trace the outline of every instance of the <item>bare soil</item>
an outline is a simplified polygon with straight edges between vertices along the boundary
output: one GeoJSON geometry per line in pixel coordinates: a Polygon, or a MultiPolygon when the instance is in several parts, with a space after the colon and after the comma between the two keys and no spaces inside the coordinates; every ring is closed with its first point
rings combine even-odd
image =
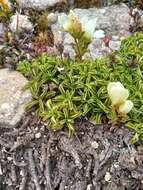
{"type": "Polygon", "coordinates": [[[102,126],[93,124],[88,121],[81,118],[75,124],[75,133],[72,138],[69,138],[66,128],[62,131],[54,132],[48,130],[44,123],[37,119],[33,114],[28,114],[23,119],[17,128],[11,129],[4,129],[0,128],[0,190],[139,190],[143,189],[143,146],[141,142],[135,145],[130,145],[130,139],[132,135],[132,132],[122,126],[111,132],[109,125],[102,126]]]}

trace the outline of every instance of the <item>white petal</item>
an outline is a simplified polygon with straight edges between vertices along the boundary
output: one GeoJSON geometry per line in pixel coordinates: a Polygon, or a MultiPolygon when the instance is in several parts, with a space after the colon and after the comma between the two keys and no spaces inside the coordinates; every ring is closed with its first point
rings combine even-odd
{"type": "Polygon", "coordinates": [[[66,31],[68,28],[70,23],[69,22],[68,16],[67,15],[63,13],[62,15],[58,16],[58,22],[66,31]]]}
{"type": "Polygon", "coordinates": [[[122,113],[129,113],[133,107],[133,102],[129,100],[126,100],[125,103],[121,104],[119,107],[119,111],[122,113]]]}
{"type": "Polygon", "coordinates": [[[98,39],[106,37],[105,36],[105,34],[103,30],[98,30],[94,32],[94,38],[98,39]]]}
{"type": "Polygon", "coordinates": [[[126,101],[129,95],[129,91],[126,89],[124,87],[120,82],[112,82],[114,83],[109,83],[108,87],[107,88],[108,93],[113,105],[120,104],[121,104],[126,101]]]}
{"type": "Polygon", "coordinates": [[[96,21],[97,19],[88,20],[88,17],[82,17],[84,18],[80,19],[81,25],[82,23],[82,28],[85,33],[86,36],[90,38],[94,38],[93,37],[94,34],[96,21]]]}
{"type": "Polygon", "coordinates": [[[110,82],[108,85],[107,90],[109,94],[111,92],[109,91],[113,88],[111,87],[119,87],[123,88],[125,87],[121,84],[123,83],[117,82],[110,82]]]}
{"type": "Polygon", "coordinates": [[[95,28],[93,27],[95,26],[93,26],[91,21],[88,21],[87,23],[83,25],[83,30],[88,37],[91,38],[93,37],[95,28]]]}

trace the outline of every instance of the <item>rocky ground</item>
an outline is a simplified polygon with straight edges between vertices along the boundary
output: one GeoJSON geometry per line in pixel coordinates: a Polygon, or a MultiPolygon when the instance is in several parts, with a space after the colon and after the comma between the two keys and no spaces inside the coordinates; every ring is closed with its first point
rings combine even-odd
{"type": "Polygon", "coordinates": [[[12,190],[18,189],[21,190],[65,190],[65,189],[72,190],[93,190],[97,189],[110,190],[124,190],[128,189],[133,190],[143,189],[142,179],[143,175],[143,167],[142,163],[143,159],[142,147],[142,143],[139,143],[135,146],[131,145],[129,141],[132,134],[128,129],[122,128],[118,128],[115,132],[111,132],[109,126],[96,126],[84,120],[78,120],[75,124],[76,131],[73,137],[70,140],[67,135],[67,131],[56,132],[48,131],[42,122],[38,121],[33,115],[27,114],[16,129],[0,129],[1,136],[0,138],[1,150],[0,155],[1,159],[0,164],[0,185],[1,189],[12,190]]]}
{"type": "Polygon", "coordinates": [[[120,49],[121,40],[130,35],[137,30],[141,31],[143,27],[143,11],[138,8],[132,8],[129,3],[114,5],[109,6],[109,2],[88,1],[44,0],[18,0],[9,2],[9,7],[13,13],[10,17],[0,17],[0,120],[0,190],[103,190],[139,190],[143,189],[143,149],[142,142],[132,145],[130,142],[132,132],[122,126],[111,132],[110,126],[98,126],[87,121],[86,118],[80,118],[75,123],[75,135],[69,140],[66,129],[59,132],[54,132],[47,129],[46,124],[38,119],[35,115],[33,110],[25,112],[24,105],[31,100],[31,95],[29,91],[23,91],[28,80],[15,70],[19,61],[26,59],[30,60],[42,53],[46,52],[51,56],[60,56],[59,45],[63,47],[62,56],[74,59],[75,55],[73,47],[73,40],[70,35],[62,31],[58,21],[58,16],[67,12],[72,8],[76,15],[81,19],[85,14],[89,19],[93,19],[97,34],[89,46],[89,51],[83,58],[92,60],[120,49]],[[48,36],[48,40],[42,37],[39,31],[40,22],[44,22],[38,18],[46,9],[50,13],[43,20],[47,19],[48,23],[46,30],[44,29],[42,35],[46,32],[46,36],[48,36]]]}

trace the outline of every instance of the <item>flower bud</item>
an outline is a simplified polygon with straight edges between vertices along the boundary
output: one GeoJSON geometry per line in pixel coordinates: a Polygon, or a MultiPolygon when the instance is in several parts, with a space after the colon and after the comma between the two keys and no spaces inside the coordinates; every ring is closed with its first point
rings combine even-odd
{"type": "Polygon", "coordinates": [[[124,103],[119,106],[119,112],[121,113],[125,113],[126,114],[130,112],[133,107],[133,102],[129,100],[126,100],[124,103]]]}
{"type": "Polygon", "coordinates": [[[110,82],[107,88],[108,94],[112,102],[112,105],[119,105],[125,102],[127,99],[129,95],[129,91],[126,89],[124,87],[120,82],[110,82]]]}

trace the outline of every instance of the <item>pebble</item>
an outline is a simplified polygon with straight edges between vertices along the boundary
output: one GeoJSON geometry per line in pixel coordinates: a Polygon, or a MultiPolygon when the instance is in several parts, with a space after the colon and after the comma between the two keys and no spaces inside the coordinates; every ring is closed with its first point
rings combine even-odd
{"type": "Polygon", "coordinates": [[[87,190],[91,190],[92,186],[92,184],[88,184],[87,186],[87,190]]]}
{"type": "Polygon", "coordinates": [[[104,178],[106,182],[109,182],[111,178],[111,174],[108,172],[107,171],[104,178]]]}
{"type": "Polygon", "coordinates": [[[10,26],[10,28],[13,33],[18,32],[24,32],[26,29],[26,31],[30,31],[34,29],[32,28],[34,28],[32,23],[30,21],[28,17],[28,16],[16,13],[16,14],[11,17],[9,28],[10,26]]]}
{"type": "Polygon", "coordinates": [[[116,41],[110,40],[109,43],[109,47],[113,50],[119,50],[121,45],[121,41],[116,41]]]}
{"type": "Polygon", "coordinates": [[[0,37],[3,37],[5,32],[5,28],[3,23],[0,23],[0,37]]]}
{"type": "Polygon", "coordinates": [[[53,24],[57,22],[58,16],[54,13],[50,13],[47,18],[48,19],[48,23],[49,25],[53,24]]]}
{"type": "Polygon", "coordinates": [[[35,138],[38,139],[41,137],[41,133],[40,132],[35,134],[35,138]]]}
{"type": "Polygon", "coordinates": [[[91,144],[92,148],[96,149],[100,146],[99,145],[96,141],[95,141],[91,142],[91,144]]]}

